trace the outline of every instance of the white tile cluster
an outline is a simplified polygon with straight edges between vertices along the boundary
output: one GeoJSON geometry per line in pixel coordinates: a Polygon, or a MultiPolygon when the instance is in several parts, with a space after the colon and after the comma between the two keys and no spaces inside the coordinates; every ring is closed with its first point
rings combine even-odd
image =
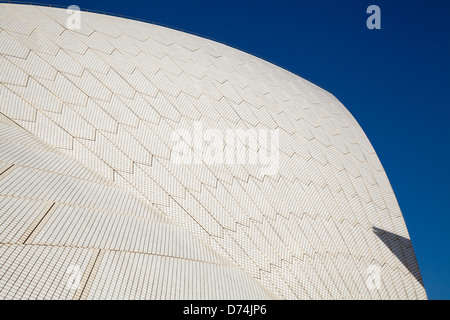
{"type": "Polygon", "coordinates": [[[236,49],[192,35],[152,24],[86,12],[81,12],[81,29],[66,29],[67,12],[63,9],[0,3],[0,298],[97,299],[426,299],[426,294],[403,217],[385,173],[367,137],[347,109],[331,94],[292,73],[236,49]],[[174,164],[171,136],[178,128],[192,129],[198,121],[215,130],[250,129],[279,130],[280,163],[277,174],[260,176],[258,164],[205,164],[198,149],[193,150],[199,164],[174,164]],[[381,286],[374,291],[367,286],[367,268],[372,265],[380,266],[381,286]],[[78,290],[68,290],[68,267],[77,265],[82,274],[78,290]],[[375,234],[374,227],[384,230],[382,235],[375,234]]]}

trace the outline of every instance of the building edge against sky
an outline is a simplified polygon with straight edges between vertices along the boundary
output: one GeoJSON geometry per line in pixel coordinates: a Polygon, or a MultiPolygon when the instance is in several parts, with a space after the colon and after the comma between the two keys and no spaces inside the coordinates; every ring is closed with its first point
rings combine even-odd
{"type": "Polygon", "coordinates": [[[85,12],[81,12],[79,28],[68,28],[68,18],[73,14],[63,9],[0,3],[0,258],[0,297],[8,299],[354,299],[426,299],[426,293],[403,217],[385,173],[369,141],[355,119],[333,95],[303,79],[274,65],[228,46],[175,30],[137,21],[85,12]],[[203,135],[211,134],[221,141],[208,140],[208,150],[227,150],[226,132],[244,133],[236,139],[258,141],[254,149],[278,156],[252,161],[209,161],[204,157],[205,145],[187,142],[200,128],[203,135]],[[177,142],[192,152],[190,161],[175,161],[177,142]],[[268,133],[268,140],[275,143],[270,146],[260,143],[261,133],[268,133]]]}

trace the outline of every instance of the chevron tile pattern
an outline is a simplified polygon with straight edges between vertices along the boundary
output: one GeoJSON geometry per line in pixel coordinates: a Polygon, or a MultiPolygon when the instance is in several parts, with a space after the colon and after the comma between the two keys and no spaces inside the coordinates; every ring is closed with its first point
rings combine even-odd
{"type": "Polygon", "coordinates": [[[81,12],[81,29],[67,29],[68,14],[64,9],[0,3],[0,298],[13,299],[427,299],[425,289],[403,217],[383,168],[367,137],[347,109],[331,94],[303,79],[267,62],[222,44],[153,24],[92,13],[81,12]],[[193,132],[197,123],[222,132],[232,129],[250,132],[255,129],[279,132],[279,164],[276,174],[261,176],[261,165],[241,163],[208,164],[203,160],[201,148],[192,147],[194,163],[175,163],[172,134],[181,128],[193,132]],[[375,289],[367,284],[373,265],[379,269],[380,282],[375,289]],[[74,266],[80,271],[78,286],[67,288],[74,266]]]}

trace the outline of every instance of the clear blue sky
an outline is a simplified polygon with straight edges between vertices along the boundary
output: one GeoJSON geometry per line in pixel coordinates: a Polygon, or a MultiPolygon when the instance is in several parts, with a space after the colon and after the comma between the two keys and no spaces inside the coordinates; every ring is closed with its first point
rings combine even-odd
{"type": "Polygon", "coordinates": [[[279,65],[333,93],[350,111],[362,127],[375,149],[387,173],[403,213],[417,257],[429,299],[450,299],[450,192],[449,183],[450,147],[450,0],[346,0],[244,1],[194,0],[172,1],[168,0],[126,1],[68,1],[46,0],[52,4],[66,6],[75,4],[84,9],[92,9],[144,19],[206,36],[248,52],[279,65]],[[367,30],[366,25],[366,9],[371,3],[381,7],[381,30],[367,30]]]}

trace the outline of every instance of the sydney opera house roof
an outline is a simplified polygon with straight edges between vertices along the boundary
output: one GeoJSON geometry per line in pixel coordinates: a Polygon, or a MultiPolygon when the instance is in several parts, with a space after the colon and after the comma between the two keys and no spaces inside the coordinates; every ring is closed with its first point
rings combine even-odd
{"type": "Polygon", "coordinates": [[[427,299],[426,293],[405,223],[391,186],[376,154],[365,134],[347,109],[331,94],[294,74],[256,57],[214,41],[153,24],[106,15],[47,7],[0,3],[0,299],[427,299]]]}

